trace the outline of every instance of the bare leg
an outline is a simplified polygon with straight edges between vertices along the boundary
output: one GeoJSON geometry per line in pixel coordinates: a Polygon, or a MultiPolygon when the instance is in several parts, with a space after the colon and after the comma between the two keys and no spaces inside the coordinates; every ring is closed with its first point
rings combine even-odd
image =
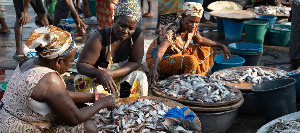
{"type": "Polygon", "coordinates": [[[145,14],[143,14],[143,17],[153,17],[152,6],[152,0],[146,0],[148,1],[148,5],[149,9],[148,7],[148,12],[145,14]]]}
{"type": "Polygon", "coordinates": [[[158,14],[158,18],[155,32],[158,34],[159,34],[161,29],[160,18],[158,14]]]}
{"type": "Polygon", "coordinates": [[[145,12],[144,7],[144,0],[141,0],[141,4],[142,12],[142,16],[145,12]]]}
{"type": "Polygon", "coordinates": [[[49,24],[46,14],[37,13],[39,14],[37,14],[39,21],[39,23],[43,26],[48,26],[49,24]]]}
{"type": "Polygon", "coordinates": [[[54,17],[53,21],[53,25],[56,26],[58,25],[61,19],[61,18],[54,17]]]}
{"type": "Polygon", "coordinates": [[[1,26],[0,32],[9,32],[10,30],[7,25],[4,18],[0,18],[0,22],[1,26]]]}
{"type": "Polygon", "coordinates": [[[16,51],[14,55],[15,58],[17,55],[24,55],[24,53],[22,47],[22,34],[23,26],[17,21],[19,20],[18,17],[15,23],[14,29],[15,33],[16,47],[16,51]]]}
{"type": "Polygon", "coordinates": [[[83,12],[84,16],[91,16],[91,13],[89,7],[88,0],[83,0],[83,7],[84,5],[83,12]]]}
{"type": "Polygon", "coordinates": [[[97,128],[95,124],[92,120],[88,120],[84,122],[85,133],[97,133],[98,132],[97,128]]]}

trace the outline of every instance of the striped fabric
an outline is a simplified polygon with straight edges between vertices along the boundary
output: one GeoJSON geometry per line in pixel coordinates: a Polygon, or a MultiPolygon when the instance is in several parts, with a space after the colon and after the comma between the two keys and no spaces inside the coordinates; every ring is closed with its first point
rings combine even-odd
{"type": "Polygon", "coordinates": [[[5,11],[4,7],[3,2],[4,1],[0,0],[0,18],[5,18],[5,11]]]}

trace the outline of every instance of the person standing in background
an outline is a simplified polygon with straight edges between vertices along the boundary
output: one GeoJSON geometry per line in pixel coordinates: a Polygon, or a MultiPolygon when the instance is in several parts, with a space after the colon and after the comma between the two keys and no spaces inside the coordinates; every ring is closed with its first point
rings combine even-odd
{"type": "Polygon", "coordinates": [[[292,7],[292,14],[293,18],[291,20],[291,33],[290,37],[289,52],[290,62],[291,60],[290,69],[291,70],[289,71],[298,69],[300,66],[300,37],[299,39],[300,29],[299,25],[300,23],[300,0],[290,0],[290,4],[292,7]]]}
{"type": "Polygon", "coordinates": [[[0,0],[0,23],[1,25],[0,34],[4,34],[9,33],[10,30],[7,25],[5,21],[5,11],[2,0],[0,0]]]}
{"type": "Polygon", "coordinates": [[[23,62],[24,60],[28,59],[24,54],[22,47],[22,33],[24,25],[27,25],[25,24],[29,23],[29,16],[28,11],[29,5],[30,3],[32,7],[37,15],[39,22],[40,25],[41,23],[41,26],[48,26],[49,24],[43,4],[42,0],[13,0],[14,5],[16,14],[16,20],[14,28],[15,33],[16,47],[16,51],[13,57],[13,58],[19,62],[23,62]]]}

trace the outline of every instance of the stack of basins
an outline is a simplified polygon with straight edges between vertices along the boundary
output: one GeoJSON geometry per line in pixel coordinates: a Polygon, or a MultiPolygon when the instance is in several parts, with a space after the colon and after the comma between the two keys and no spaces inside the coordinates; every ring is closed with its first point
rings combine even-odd
{"type": "Polygon", "coordinates": [[[241,91],[237,89],[227,87],[223,85],[217,81],[210,81],[208,76],[199,75],[195,74],[185,74],[181,75],[175,75],[168,78],[169,79],[158,81],[154,89],[152,89],[153,95],[166,98],[179,102],[188,107],[198,116],[201,122],[202,131],[203,133],[218,132],[224,132],[229,129],[235,120],[238,112],[238,108],[243,104],[244,100],[241,91]]]}
{"type": "Polygon", "coordinates": [[[244,62],[243,66],[257,66],[259,63],[260,58],[262,53],[263,53],[263,46],[261,45],[256,44],[252,43],[231,43],[233,44],[229,44],[229,49],[232,55],[237,55],[245,59],[245,64],[244,62]]]}

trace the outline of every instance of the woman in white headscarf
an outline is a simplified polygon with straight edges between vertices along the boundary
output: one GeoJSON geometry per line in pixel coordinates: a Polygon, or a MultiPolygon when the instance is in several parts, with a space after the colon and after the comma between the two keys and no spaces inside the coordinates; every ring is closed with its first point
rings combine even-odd
{"type": "Polygon", "coordinates": [[[0,132],[6,133],[11,132],[49,132],[54,133],[58,132],[62,133],[66,132],[75,133],[85,133],[98,132],[96,126],[91,119],[101,108],[114,108],[115,100],[113,96],[101,96],[100,100],[96,101],[99,97],[97,97],[93,94],[71,92],[66,90],[66,86],[63,80],[60,76],[67,71],[70,67],[74,58],[76,50],[76,46],[69,32],[63,30],[54,26],[50,26],[37,29],[33,31],[26,43],[28,47],[37,51],[39,57],[35,57],[25,61],[22,65],[18,66],[9,81],[3,98],[0,102],[0,132]],[[74,102],[82,103],[89,102],[95,102],[92,106],[78,109],[74,102]]]}
{"type": "Polygon", "coordinates": [[[185,2],[183,6],[182,18],[177,19],[172,23],[166,26],[160,33],[157,39],[153,41],[148,50],[146,60],[147,60],[147,64],[150,69],[149,77],[148,82],[155,82],[158,78],[158,74],[179,74],[186,73],[199,74],[206,75],[209,71],[213,64],[213,59],[216,54],[216,50],[212,47],[220,47],[228,60],[231,56],[229,51],[225,45],[215,42],[201,36],[198,31],[197,28],[203,15],[203,9],[201,3],[189,2],[185,2]],[[189,44],[192,39],[195,44],[189,44]]]}

